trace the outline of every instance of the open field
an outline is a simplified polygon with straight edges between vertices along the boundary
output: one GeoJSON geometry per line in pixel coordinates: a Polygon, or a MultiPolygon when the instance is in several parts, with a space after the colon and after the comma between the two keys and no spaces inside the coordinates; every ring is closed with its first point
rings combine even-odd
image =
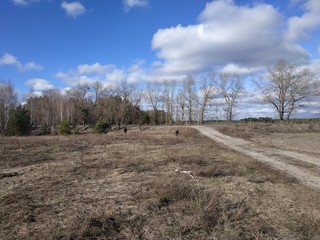
{"type": "Polygon", "coordinates": [[[146,128],[143,132],[131,128],[126,136],[123,132],[113,132],[106,135],[83,134],[76,136],[20,137],[0,138],[1,145],[0,176],[0,239],[231,239],[320,239],[320,193],[301,185],[295,178],[289,177],[245,155],[232,150],[201,135],[195,128],[180,128],[181,136],[175,137],[175,128],[165,127],[146,128]],[[191,171],[191,176],[181,171],[191,171]]]}
{"type": "Polygon", "coordinates": [[[221,132],[228,135],[245,139],[259,144],[263,146],[286,150],[291,150],[295,151],[316,157],[320,157],[320,124],[280,124],[262,123],[258,123],[246,124],[239,123],[237,124],[225,124],[215,125],[215,128],[221,132]]]}
{"type": "MultiPolygon", "coordinates": [[[[195,126],[194,128],[198,129],[202,134],[219,143],[223,144],[229,148],[253,158],[254,159],[284,173],[289,176],[294,177],[306,186],[313,188],[320,192],[320,156],[314,157],[307,154],[291,150],[284,150],[270,144],[261,144],[260,142],[252,140],[247,140],[223,134],[213,127],[203,126],[195,126]]],[[[262,133],[259,137],[265,137],[262,133]]],[[[271,136],[271,141],[274,139],[271,136]]],[[[318,140],[318,147],[320,143],[318,140]]],[[[287,134],[281,134],[285,136],[287,134]]],[[[258,130],[255,134],[257,135],[258,130]]],[[[296,139],[302,141],[298,138],[296,139]]]]}

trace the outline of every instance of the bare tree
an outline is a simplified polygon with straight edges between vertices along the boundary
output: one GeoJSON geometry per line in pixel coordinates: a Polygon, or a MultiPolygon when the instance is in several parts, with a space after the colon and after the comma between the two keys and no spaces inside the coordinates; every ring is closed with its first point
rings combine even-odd
{"type": "Polygon", "coordinates": [[[81,124],[80,123],[84,125],[88,123],[89,122],[90,112],[90,100],[91,102],[90,95],[90,87],[86,84],[80,84],[68,91],[70,107],[69,110],[70,119],[74,125],[79,124],[81,124]]]}
{"type": "Polygon", "coordinates": [[[135,124],[134,120],[137,118],[139,122],[140,130],[142,130],[141,126],[142,126],[143,121],[142,119],[142,115],[139,106],[141,102],[143,95],[142,91],[139,89],[138,89],[136,85],[131,83],[132,84],[127,84],[127,94],[128,92],[127,99],[130,103],[129,107],[129,111],[131,119],[133,122],[131,123],[135,124]]]}
{"type": "Polygon", "coordinates": [[[178,93],[176,97],[176,122],[179,123],[179,122],[184,123],[185,119],[186,104],[184,96],[184,89],[182,88],[178,93]]]}
{"type": "Polygon", "coordinates": [[[93,103],[93,122],[95,122],[100,118],[105,117],[106,113],[105,101],[104,100],[108,98],[112,93],[112,89],[109,87],[104,86],[100,81],[96,81],[90,85],[91,97],[91,99],[93,103]]]}
{"type": "Polygon", "coordinates": [[[164,108],[166,115],[165,123],[168,125],[172,124],[174,113],[174,106],[175,96],[174,98],[175,92],[176,82],[174,81],[164,81],[163,84],[163,100],[164,108]]]}
{"type": "Polygon", "coordinates": [[[152,124],[155,125],[156,125],[158,115],[158,111],[160,106],[160,104],[162,101],[162,87],[160,83],[154,82],[148,82],[147,85],[146,92],[146,96],[147,100],[151,105],[153,111],[152,112],[152,124]]]}
{"type": "Polygon", "coordinates": [[[243,88],[243,80],[241,76],[237,74],[227,74],[225,73],[220,75],[220,84],[221,92],[224,98],[226,106],[222,109],[225,111],[227,121],[232,121],[234,116],[234,109],[236,106],[239,95],[241,92],[243,88]]]}
{"type": "Polygon", "coordinates": [[[98,104],[101,99],[107,95],[108,95],[109,89],[104,86],[100,81],[94,81],[96,82],[92,83],[90,87],[91,87],[92,95],[93,95],[92,98],[94,106],[94,107],[98,104]]]}
{"type": "Polygon", "coordinates": [[[203,124],[204,119],[207,107],[211,99],[212,100],[216,91],[217,81],[214,75],[205,75],[207,76],[202,76],[201,83],[199,91],[199,98],[196,98],[197,101],[200,107],[199,120],[199,124],[203,124]]]}
{"type": "Polygon", "coordinates": [[[185,78],[183,82],[183,91],[184,95],[183,96],[186,102],[186,106],[188,114],[188,120],[189,124],[192,124],[193,120],[194,112],[194,104],[196,100],[196,88],[194,79],[190,76],[189,76],[185,78]]]}
{"type": "Polygon", "coordinates": [[[7,131],[8,123],[10,119],[12,111],[16,106],[17,104],[17,97],[13,87],[10,83],[1,82],[3,83],[0,83],[0,131],[1,135],[5,135],[7,131]]]}
{"type": "Polygon", "coordinates": [[[314,76],[309,69],[305,68],[298,68],[296,65],[290,64],[284,61],[280,61],[274,66],[268,69],[268,77],[266,81],[255,81],[256,84],[263,96],[264,101],[271,104],[275,109],[278,114],[280,121],[284,121],[285,119],[289,119],[294,112],[299,108],[303,107],[302,100],[303,100],[312,95],[315,94],[316,84],[314,80],[314,76]]]}
{"type": "Polygon", "coordinates": [[[141,93],[134,84],[130,84],[124,79],[117,88],[116,90],[116,94],[119,98],[120,96],[120,101],[116,101],[117,107],[116,105],[116,110],[115,114],[116,120],[118,127],[119,131],[121,128],[121,124],[123,124],[127,125],[130,117],[132,117],[132,116],[135,111],[134,109],[139,105],[142,97],[141,93]]]}

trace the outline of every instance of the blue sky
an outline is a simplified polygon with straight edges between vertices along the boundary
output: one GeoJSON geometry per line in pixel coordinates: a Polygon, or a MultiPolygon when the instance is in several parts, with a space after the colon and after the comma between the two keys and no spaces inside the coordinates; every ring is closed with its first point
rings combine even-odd
{"type": "Polygon", "coordinates": [[[213,1],[201,0],[33,0],[0,0],[0,80],[11,81],[21,97],[32,90],[40,92],[46,89],[71,87],[79,83],[88,83],[98,80],[106,85],[115,84],[125,78],[130,82],[160,81],[166,79],[180,80],[187,74],[196,75],[205,72],[237,72],[243,74],[252,74],[260,71],[282,59],[311,68],[316,74],[320,74],[320,0],[219,0],[213,1]]]}

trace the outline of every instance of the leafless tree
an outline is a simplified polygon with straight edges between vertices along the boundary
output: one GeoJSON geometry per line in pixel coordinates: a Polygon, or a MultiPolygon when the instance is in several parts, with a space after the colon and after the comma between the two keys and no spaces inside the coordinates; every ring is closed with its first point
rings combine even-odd
{"type": "Polygon", "coordinates": [[[13,87],[10,82],[6,83],[4,82],[0,82],[0,131],[1,135],[5,135],[7,131],[8,123],[9,122],[12,110],[16,107],[17,103],[17,97],[13,87]]]}
{"type": "Polygon", "coordinates": [[[234,116],[234,109],[236,106],[240,94],[243,89],[243,80],[241,76],[237,74],[230,74],[224,73],[220,75],[220,89],[225,101],[225,106],[223,109],[225,112],[227,121],[232,121],[234,116]]]}
{"type": "Polygon", "coordinates": [[[182,87],[178,93],[176,97],[176,122],[179,123],[179,122],[184,123],[185,119],[186,103],[184,96],[184,90],[182,87]]]}
{"type": "Polygon", "coordinates": [[[200,97],[196,98],[198,104],[200,108],[199,119],[199,124],[203,124],[203,123],[205,116],[206,110],[210,101],[213,99],[215,92],[216,94],[217,85],[217,81],[215,77],[215,75],[211,74],[212,75],[208,75],[202,76],[202,78],[200,84],[199,92],[199,96],[200,97]]]}
{"type": "Polygon", "coordinates": [[[183,96],[186,102],[186,106],[188,114],[188,120],[189,124],[192,124],[193,122],[194,110],[194,104],[196,100],[196,88],[195,81],[191,76],[187,76],[183,81],[183,91],[184,95],[183,96]]]}
{"type": "Polygon", "coordinates": [[[84,125],[88,123],[90,115],[90,88],[88,84],[79,84],[68,91],[69,101],[70,104],[69,109],[69,113],[71,122],[75,125],[82,124],[84,125]]]}
{"type": "Polygon", "coordinates": [[[166,113],[166,117],[165,121],[167,125],[173,124],[172,123],[174,114],[174,110],[175,92],[176,82],[174,81],[164,81],[163,84],[163,101],[164,109],[166,113]]]}
{"type": "MultiPolygon", "coordinates": [[[[115,104],[116,104],[115,112],[114,113],[118,127],[118,129],[121,129],[121,124],[123,124],[127,125],[129,116],[130,118],[135,112],[136,114],[136,109],[139,105],[141,101],[142,95],[142,93],[138,90],[136,85],[134,84],[130,84],[124,79],[117,88],[115,92],[117,96],[121,98],[121,99],[116,100],[115,104]]],[[[117,97],[114,98],[117,99],[117,97]]]]}
{"type": "Polygon", "coordinates": [[[255,81],[256,84],[263,96],[264,101],[271,104],[275,109],[278,114],[280,121],[288,120],[295,111],[299,108],[303,107],[302,101],[314,94],[317,87],[314,76],[309,69],[305,68],[300,68],[295,65],[288,63],[284,61],[280,61],[274,66],[268,69],[268,78],[264,81],[255,81]]]}
{"type": "Polygon", "coordinates": [[[99,81],[95,81],[95,82],[90,85],[90,86],[92,93],[92,98],[94,106],[95,107],[99,102],[102,99],[106,96],[108,96],[108,94],[110,91],[110,89],[106,87],[99,81]]]}
{"type": "Polygon", "coordinates": [[[142,130],[141,125],[142,127],[142,117],[141,112],[139,107],[143,96],[143,92],[134,84],[133,83],[129,84],[127,83],[123,83],[125,87],[122,88],[127,90],[121,92],[126,92],[126,97],[129,103],[129,109],[126,111],[130,111],[129,112],[134,125],[135,123],[135,119],[138,119],[140,128],[140,130],[142,130]]]}
{"type": "Polygon", "coordinates": [[[146,98],[147,100],[151,105],[153,111],[152,112],[152,124],[155,125],[156,125],[156,123],[158,115],[158,111],[163,98],[162,97],[162,87],[160,83],[156,82],[149,82],[147,83],[146,92],[146,98]]]}

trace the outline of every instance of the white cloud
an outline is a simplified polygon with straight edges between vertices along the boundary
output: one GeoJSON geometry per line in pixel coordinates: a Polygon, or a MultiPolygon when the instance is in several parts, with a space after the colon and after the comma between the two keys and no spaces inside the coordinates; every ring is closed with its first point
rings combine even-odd
{"type": "Polygon", "coordinates": [[[123,4],[126,11],[128,11],[132,8],[137,7],[147,7],[148,5],[148,0],[123,0],[123,4]]]}
{"type": "Polygon", "coordinates": [[[29,62],[23,65],[19,66],[20,71],[25,72],[23,71],[38,70],[42,70],[43,68],[42,66],[38,65],[34,62],[32,61],[33,62],[29,62]]]}
{"type": "Polygon", "coordinates": [[[240,66],[236,64],[230,64],[232,63],[225,65],[221,70],[221,72],[226,73],[233,73],[242,75],[246,75],[257,72],[257,71],[262,70],[261,68],[243,67],[240,66]]]}
{"type": "Polygon", "coordinates": [[[73,18],[77,18],[78,16],[83,15],[86,11],[85,7],[79,2],[78,1],[67,3],[69,2],[63,1],[61,4],[61,8],[64,9],[67,15],[73,18]]]}
{"type": "Polygon", "coordinates": [[[320,27],[320,1],[318,0],[309,0],[305,2],[303,6],[306,11],[303,15],[299,17],[297,16],[291,17],[288,21],[288,31],[287,36],[289,40],[297,40],[309,37],[310,32],[320,27]]]}
{"type": "Polygon", "coordinates": [[[25,6],[33,2],[37,2],[40,0],[11,0],[12,3],[19,6],[25,6]]]}
{"type": "Polygon", "coordinates": [[[143,69],[142,68],[143,61],[138,61],[132,65],[127,68],[122,68],[114,65],[108,64],[103,65],[99,63],[89,64],[82,64],[78,65],[75,69],[71,69],[66,72],[58,72],[55,76],[63,80],[68,84],[72,86],[79,84],[84,84],[82,83],[90,84],[96,81],[99,81],[105,85],[105,86],[116,85],[125,79],[130,83],[136,82],[139,80],[144,80],[146,77],[143,69]]]}
{"type": "Polygon", "coordinates": [[[16,57],[10,54],[6,53],[4,53],[2,57],[0,59],[0,65],[19,65],[20,63],[16,58],[16,57]]]}
{"type": "Polygon", "coordinates": [[[33,70],[41,70],[44,68],[32,61],[25,64],[23,64],[13,55],[6,53],[5,52],[1,58],[0,56],[0,66],[3,65],[12,65],[16,67],[19,71],[23,72],[33,70]]]}
{"type": "Polygon", "coordinates": [[[192,74],[204,71],[209,71],[234,68],[237,71],[249,71],[263,67],[272,65],[281,59],[294,62],[306,62],[309,57],[306,51],[300,46],[289,41],[285,36],[285,30],[282,30],[285,22],[282,16],[273,6],[266,4],[258,4],[251,6],[236,6],[232,0],[223,0],[207,3],[205,8],[199,17],[199,23],[194,25],[184,26],[179,25],[175,27],[160,29],[153,35],[152,45],[153,49],[157,51],[157,56],[162,60],[162,64],[158,64],[157,72],[167,75],[175,75],[179,76],[187,74],[192,74]]]}
{"type": "Polygon", "coordinates": [[[39,78],[34,78],[36,79],[31,79],[26,82],[26,84],[30,87],[36,92],[38,92],[52,89],[55,87],[47,80],[39,78]]]}
{"type": "Polygon", "coordinates": [[[99,63],[94,63],[96,64],[87,65],[89,64],[78,65],[77,69],[78,73],[83,74],[98,74],[102,75],[107,73],[107,72],[115,66],[111,65],[102,65],[99,63]]]}

